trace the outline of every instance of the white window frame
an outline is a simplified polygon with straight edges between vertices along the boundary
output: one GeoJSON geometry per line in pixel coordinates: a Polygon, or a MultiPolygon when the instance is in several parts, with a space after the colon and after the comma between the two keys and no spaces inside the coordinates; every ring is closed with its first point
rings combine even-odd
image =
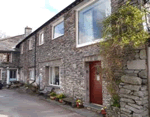
{"type": "MultiPolygon", "coordinates": [[[[60,87],[61,86],[60,83],[60,66],[51,66],[53,67],[49,66],[49,85],[52,86],[60,87]],[[51,74],[50,69],[51,67],[52,69],[52,76],[54,72],[54,68],[56,67],[59,67],[59,85],[51,84],[50,82],[51,76],[50,72],[51,74]]],[[[52,84],[53,82],[53,77],[52,79],[52,84]]]]}
{"type": "Polygon", "coordinates": [[[34,72],[34,68],[30,68],[29,71],[29,78],[30,80],[34,80],[34,72]],[[33,73],[33,78],[30,78],[30,71],[32,71],[33,73]]]}
{"type": "Polygon", "coordinates": [[[24,48],[24,43],[21,44],[21,50],[20,48],[21,54],[23,54],[24,48]]]}
{"type": "Polygon", "coordinates": [[[0,76],[1,76],[0,80],[2,80],[2,76],[3,68],[0,68],[1,72],[0,76]]]}
{"type": "Polygon", "coordinates": [[[96,40],[92,42],[82,43],[84,44],[79,44],[79,35],[78,37],[79,33],[79,29],[78,28],[79,24],[78,26],[79,18],[79,13],[83,8],[88,7],[88,6],[94,4],[92,3],[97,2],[97,0],[91,0],[89,1],[85,3],[83,3],[85,4],[75,9],[76,11],[76,48],[78,48],[90,45],[105,41],[105,39],[101,38],[96,40]]]}
{"type": "Polygon", "coordinates": [[[19,78],[20,76],[19,80],[21,81],[21,79],[24,83],[24,73],[23,68],[20,69],[20,73],[19,78]]]}
{"type": "Polygon", "coordinates": [[[39,45],[43,45],[44,43],[44,31],[43,31],[39,33],[39,45]],[[42,36],[40,35],[43,35],[43,41],[42,43],[41,38],[42,36]]]}
{"type": "Polygon", "coordinates": [[[32,42],[32,38],[30,38],[29,41],[29,50],[32,50],[33,46],[32,42]]]}
{"type": "MultiPolygon", "coordinates": [[[[55,26],[56,26],[62,22],[64,22],[64,17],[59,18],[57,21],[56,20],[53,24],[52,22],[52,40],[53,40],[60,37],[64,35],[64,34],[63,34],[58,37],[54,38],[54,30],[55,26]]],[[[65,34],[65,25],[64,27],[64,32],[65,34]]]]}

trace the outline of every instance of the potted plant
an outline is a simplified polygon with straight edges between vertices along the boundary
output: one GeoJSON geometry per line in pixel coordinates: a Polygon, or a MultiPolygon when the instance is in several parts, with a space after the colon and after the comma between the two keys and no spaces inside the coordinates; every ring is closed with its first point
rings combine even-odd
{"type": "Polygon", "coordinates": [[[56,93],[55,92],[51,92],[50,95],[50,99],[53,100],[56,98],[56,93]]]}
{"type": "Polygon", "coordinates": [[[82,100],[78,99],[76,101],[77,108],[79,108],[83,107],[83,103],[82,100]]]}
{"type": "Polygon", "coordinates": [[[56,95],[55,100],[58,101],[59,101],[59,95],[56,95]]]}
{"type": "Polygon", "coordinates": [[[105,117],[106,117],[106,107],[102,108],[101,109],[101,114],[105,117]]]}
{"type": "Polygon", "coordinates": [[[59,101],[61,104],[63,102],[63,98],[65,98],[65,95],[64,94],[60,94],[58,95],[59,101]]]}

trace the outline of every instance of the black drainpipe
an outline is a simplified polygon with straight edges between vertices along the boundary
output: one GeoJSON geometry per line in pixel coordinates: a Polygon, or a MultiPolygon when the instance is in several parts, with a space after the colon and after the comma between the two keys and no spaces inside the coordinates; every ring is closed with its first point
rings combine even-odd
{"type": "Polygon", "coordinates": [[[34,80],[31,84],[35,83],[36,81],[36,51],[37,39],[37,34],[35,34],[35,45],[34,58],[34,80]]]}

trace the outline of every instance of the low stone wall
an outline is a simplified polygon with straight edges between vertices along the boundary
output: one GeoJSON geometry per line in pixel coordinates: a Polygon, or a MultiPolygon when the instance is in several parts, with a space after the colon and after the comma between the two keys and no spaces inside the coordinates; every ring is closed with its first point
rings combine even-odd
{"type": "Polygon", "coordinates": [[[120,107],[121,113],[121,117],[149,117],[148,114],[148,92],[147,87],[146,85],[142,85],[142,78],[134,76],[131,76],[125,75],[121,77],[122,82],[119,87],[120,87],[120,94],[119,94],[121,98],[120,99],[120,103],[121,109],[120,107]]]}

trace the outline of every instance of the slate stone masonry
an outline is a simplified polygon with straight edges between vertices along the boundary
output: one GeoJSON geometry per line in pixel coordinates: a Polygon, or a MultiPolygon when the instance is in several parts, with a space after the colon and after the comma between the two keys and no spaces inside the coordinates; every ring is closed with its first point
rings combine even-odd
{"type": "Polygon", "coordinates": [[[142,49],[136,50],[135,57],[133,60],[127,61],[127,63],[125,71],[126,75],[122,76],[121,79],[122,83],[119,85],[120,91],[119,93],[120,97],[120,103],[121,109],[120,107],[121,113],[121,117],[149,117],[148,114],[149,113],[148,108],[148,96],[147,79],[146,61],[146,52],[144,48],[142,49]]]}

